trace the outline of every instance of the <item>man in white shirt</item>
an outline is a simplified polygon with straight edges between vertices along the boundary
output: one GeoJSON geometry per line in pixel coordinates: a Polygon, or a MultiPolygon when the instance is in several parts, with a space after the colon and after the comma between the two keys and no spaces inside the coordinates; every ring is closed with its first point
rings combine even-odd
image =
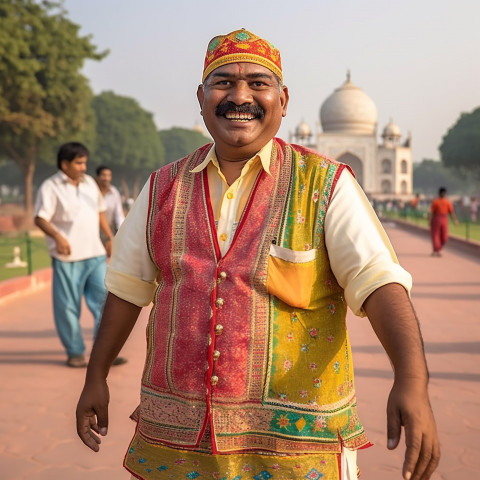
{"type": "MultiPolygon", "coordinates": [[[[114,235],[115,235],[125,218],[121,196],[117,188],[111,184],[112,178],[112,170],[108,166],[102,165],[96,169],[96,181],[103,196],[106,208],[105,214],[111,230],[114,235]]],[[[101,232],[102,241],[104,240],[101,232]]]]}
{"type": "Polygon", "coordinates": [[[55,323],[57,331],[68,356],[67,365],[71,367],[87,367],[87,362],[84,355],[85,347],[79,322],[82,296],[84,296],[88,307],[94,318],[95,334],[98,329],[106,295],[104,280],[106,269],[106,255],[111,253],[111,244],[113,236],[105,216],[105,203],[94,179],[85,174],[89,151],[83,144],[71,142],[61,146],[58,152],[57,161],[58,172],[43,182],[38,192],[35,207],[35,224],[45,233],[50,254],[52,258],[53,278],[53,303],[55,323]],[[106,245],[102,245],[99,232],[101,228],[106,237],[106,245]]]}

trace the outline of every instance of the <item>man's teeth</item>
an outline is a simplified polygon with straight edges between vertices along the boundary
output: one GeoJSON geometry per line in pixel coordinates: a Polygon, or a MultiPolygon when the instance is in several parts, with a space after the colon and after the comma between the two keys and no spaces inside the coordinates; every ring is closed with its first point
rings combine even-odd
{"type": "Polygon", "coordinates": [[[245,122],[252,120],[256,117],[252,114],[246,113],[228,112],[225,114],[225,118],[236,121],[245,122]]]}

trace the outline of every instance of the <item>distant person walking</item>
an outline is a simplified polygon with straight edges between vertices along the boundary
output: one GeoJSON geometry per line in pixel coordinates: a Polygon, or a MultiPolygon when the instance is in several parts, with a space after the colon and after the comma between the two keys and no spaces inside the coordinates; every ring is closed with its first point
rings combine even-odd
{"type": "Polygon", "coordinates": [[[35,208],[35,223],[47,236],[47,242],[52,259],[53,275],[53,306],[56,329],[68,356],[67,365],[71,367],[87,367],[87,362],[84,355],[85,347],[79,322],[82,296],[84,296],[88,307],[94,316],[95,334],[99,326],[106,295],[104,280],[106,269],[106,254],[110,255],[112,234],[105,215],[106,208],[103,197],[94,179],[85,174],[89,151],[83,144],[71,142],[61,146],[58,152],[57,159],[58,172],[44,181],[38,192],[35,208]],[[107,237],[106,248],[102,244],[99,233],[99,226],[107,237]]]}
{"type": "Polygon", "coordinates": [[[458,220],[455,214],[453,204],[446,197],[447,190],[444,186],[439,189],[439,196],[433,200],[430,210],[430,226],[433,249],[432,256],[440,257],[441,255],[440,251],[448,240],[448,216],[450,216],[456,225],[458,220]]]}
{"type": "Polygon", "coordinates": [[[416,212],[418,210],[420,199],[420,195],[418,192],[412,200],[411,198],[410,204],[410,208],[412,212],[416,212]]]}
{"type": "MultiPolygon", "coordinates": [[[[106,209],[105,214],[113,235],[115,235],[125,218],[121,196],[117,188],[111,184],[112,180],[112,170],[107,166],[101,165],[96,170],[96,180],[105,202],[106,209]]],[[[103,243],[105,239],[102,231],[101,236],[103,243]]]]}

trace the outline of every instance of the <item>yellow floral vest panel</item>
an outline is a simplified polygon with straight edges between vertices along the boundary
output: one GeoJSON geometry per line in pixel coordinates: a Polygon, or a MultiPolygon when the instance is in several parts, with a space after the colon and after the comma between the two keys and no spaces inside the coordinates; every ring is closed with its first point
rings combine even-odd
{"type": "Polygon", "coordinates": [[[345,166],[332,161],[304,148],[292,145],[292,177],[287,206],[276,241],[270,247],[267,284],[273,315],[271,327],[272,348],[269,363],[264,402],[276,405],[278,409],[272,422],[276,432],[307,440],[321,439],[326,450],[330,446],[337,450],[340,441],[349,448],[360,448],[368,444],[356,411],[352,356],[345,322],[346,308],[343,292],[331,270],[324,235],[324,221],[330,198],[339,176],[345,166]]]}
{"type": "Polygon", "coordinates": [[[190,171],[205,158],[208,146],[152,175],[147,237],[150,254],[161,274],[148,327],[147,359],[142,382],[141,404],[135,415],[138,425],[136,436],[151,444],[160,444],[209,453],[273,452],[287,455],[317,452],[339,453],[343,446],[355,449],[369,444],[357,416],[351,353],[345,322],[346,308],[342,290],[331,271],[324,236],[324,220],[335,184],[345,166],[325,158],[310,150],[275,139],[272,153],[270,175],[262,171],[249,198],[229,251],[222,257],[220,253],[210,201],[206,171],[197,174],[190,171]]]}

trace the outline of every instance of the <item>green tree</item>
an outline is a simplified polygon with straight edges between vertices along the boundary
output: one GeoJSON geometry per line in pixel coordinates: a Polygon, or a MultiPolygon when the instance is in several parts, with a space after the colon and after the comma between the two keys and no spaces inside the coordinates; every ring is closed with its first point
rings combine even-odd
{"type": "MultiPolygon", "coordinates": [[[[22,198],[24,195],[24,179],[21,171],[16,163],[13,159],[7,159],[0,162],[0,184],[5,185],[11,188],[18,188],[22,198]]],[[[55,165],[42,162],[38,162],[36,165],[33,181],[33,188],[37,187],[49,176],[55,173],[57,169],[55,161],[55,165]]]]}
{"type": "Polygon", "coordinates": [[[480,107],[469,113],[462,113],[456,123],[451,127],[443,138],[440,150],[442,161],[446,166],[472,173],[477,176],[480,176],[480,107]]]}
{"type": "Polygon", "coordinates": [[[96,115],[97,129],[97,137],[96,146],[93,152],[92,161],[95,165],[104,164],[114,169],[114,179],[119,178],[125,195],[135,197],[138,193],[141,184],[148,178],[148,174],[164,164],[165,152],[154,122],[152,114],[142,109],[136,100],[131,98],[117,95],[112,92],[104,92],[93,98],[92,105],[96,115]],[[133,179],[133,191],[131,195],[128,187],[132,184],[129,179],[133,179]]]}
{"type": "Polygon", "coordinates": [[[198,131],[186,129],[184,128],[174,127],[167,130],[161,130],[159,133],[161,140],[165,148],[166,155],[165,156],[165,162],[169,163],[182,158],[204,144],[213,141],[198,131]]]}
{"type": "Polygon", "coordinates": [[[463,176],[461,172],[447,168],[442,162],[428,159],[424,159],[421,163],[414,165],[413,178],[413,188],[415,192],[422,193],[429,196],[433,196],[437,195],[439,187],[443,186],[448,189],[449,194],[458,194],[462,195],[475,193],[476,184],[473,178],[463,176]]]}
{"type": "Polygon", "coordinates": [[[91,92],[87,79],[79,73],[86,59],[101,60],[108,52],[97,53],[97,47],[92,44],[90,36],[79,37],[79,26],[69,20],[61,2],[25,0],[2,0],[0,4],[0,157],[14,159],[24,178],[26,217],[29,221],[33,211],[32,183],[37,160],[42,157],[46,162],[53,161],[53,151],[60,142],[73,136],[82,141],[88,135],[88,125],[92,117],[90,108],[91,92]]]}

